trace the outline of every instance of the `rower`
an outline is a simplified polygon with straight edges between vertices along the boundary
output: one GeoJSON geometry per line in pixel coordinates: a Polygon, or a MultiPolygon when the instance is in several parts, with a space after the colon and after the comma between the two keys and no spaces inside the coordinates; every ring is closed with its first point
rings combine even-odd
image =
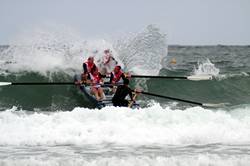
{"type": "Polygon", "coordinates": [[[87,61],[83,63],[83,72],[82,79],[86,81],[89,79],[90,79],[90,74],[93,69],[93,72],[96,68],[97,70],[97,68],[94,62],[94,57],[90,56],[87,60],[87,61]]]}
{"type": "Polygon", "coordinates": [[[100,70],[101,74],[105,75],[110,73],[111,71],[112,73],[112,70],[117,64],[118,63],[113,56],[110,50],[109,49],[105,49],[107,50],[104,50],[104,52],[101,62],[98,67],[100,68],[100,70]]]}
{"type": "Polygon", "coordinates": [[[121,69],[121,66],[117,65],[117,67],[116,65],[114,69],[112,73],[111,71],[110,78],[110,84],[118,84],[123,82],[126,77],[125,76],[125,75],[121,69]],[[122,77],[122,81],[121,79],[122,77]]]}
{"type": "Polygon", "coordinates": [[[129,101],[125,99],[127,95],[129,95],[131,99],[132,102],[134,102],[133,95],[132,96],[132,91],[129,87],[128,84],[129,86],[129,80],[126,78],[125,77],[123,84],[118,86],[114,96],[113,95],[112,102],[114,106],[119,106],[119,107],[123,106],[124,107],[128,107],[129,101]]]}
{"type": "Polygon", "coordinates": [[[98,101],[102,100],[104,98],[104,94],[103,90],[101,86],[102,83],[103,85],[102,75],[98,72],[98,68],[93,68],[91,71],[90,75],[91,87],[91,93],[95,96],[98,101]]]}
{"type": "Polygon", "coordinates": [[[111,71],[110,78],[110,82],[111,86],[110,87],[112,88],[112,92],[115,93],[117,86],[118,85],[123,83],[125,81],[123,80],[127,78],[126,77],[122,70],[121,71],[121,66],[117,65],[114,69],[112,73],[111,71]]]}

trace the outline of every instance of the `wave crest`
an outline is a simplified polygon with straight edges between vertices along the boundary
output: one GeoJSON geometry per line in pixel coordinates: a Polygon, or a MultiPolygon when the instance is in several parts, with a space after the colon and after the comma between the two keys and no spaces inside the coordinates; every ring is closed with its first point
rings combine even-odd
{"type": "Polygon", "coordinates": [[[250,122],[249,106],[245,108],[237,108],[228,112],[222,110],[214,111],[198,107],[194,107],[183,110],[173,110],[168,107],[164,108],[157,104],[150,107],[137,110],[132,110],[128,108],[106,107],[100,110],[83,108],[76,108],[70,112],[38,113],[27,113],[23,111],[15,111],[15,108],[8,111],[0,112],[0,119],[1,131],[0,145],[62,145],[69,144],[84,145],[108,143],[108,144],[133,145],[137,146],[154,144],[163,145],[178,145],[201,144],[226,143],[240,144],[249,143],[250,135],[249,120],[250,122]]]}

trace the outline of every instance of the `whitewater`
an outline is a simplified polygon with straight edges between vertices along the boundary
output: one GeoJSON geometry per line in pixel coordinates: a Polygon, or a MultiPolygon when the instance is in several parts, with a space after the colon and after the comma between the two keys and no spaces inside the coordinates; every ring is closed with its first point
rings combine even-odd
{"type": "Polygon", "coordinates": [[[84,40],[72,30],[60,28],[53,31],[45,29],[37,29],[31,34],[26,34],[17,38],[8,46],[0,48],[0,81],[27,82],[65,82],[72,81],[73,76],[81,72],[82,62],[91,54],[97,61],[102,55],[102,50],[110,48],[114,56],[122,66],[124,70],[135,74],[181,76],[210,74],[215,79],[206,81],[168,80],[141,79],[132,80],[131,86],[142,88],[147,91],[169,96],[201,102],[216,103],[226,103],[225,107],[219,108],[203,108],[198,106],[141,95],[138,100],[142,107],[138,109],[107,107],[100,109],[92,108],[75,86],[10,86],[0,87],[0,165],[84,165],[163,165],[180,166],[195,165],[199,166],[210,165],[245,166],[250,164],[250,97],[249,60],[250,51],[249,46],[167,46],[166,35],[153,25],[149,25],[142,31],[124,36],[117,40],[92,39],[84,40]],[[176,64],[170,64],[174,57],[176,64]]]}
{"type": "Polygon", "coordinates": [[[28,112],[14,108],[4,111],[0,113],[0,127],[1,136],[0,141],[1,157],[1,165],[84,165],[164,165],[249,165],[249,159],[250,122],[249,105],[244,108],[235,108],[229,112],[222,110],[213,111],[199,107],[194,107],[183,110],[173,110],[170,108],[162,108],[158,103],[150,107],[137,110],[132,110],[128,108],[124,108],[106,107],[100,110],[96,109],[80,108],[76,108],[72,111],[60,112],[28,112]]]}

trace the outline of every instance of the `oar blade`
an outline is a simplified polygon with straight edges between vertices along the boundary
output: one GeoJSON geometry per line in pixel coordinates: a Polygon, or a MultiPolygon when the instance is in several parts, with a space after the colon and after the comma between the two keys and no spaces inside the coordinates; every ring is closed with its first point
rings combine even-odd
{"type": "Polygon", "coordinates": [[[187,79],[190,80],[195,81],[208,80],[212,80],[213,79],[212,75],[191,75],[193,76],[188,76],[187,79]]]}
{"type": "Polygon", "coordinates": [[[203,103],[202,106],[206,107],[215,108],[219,108],[224,107],[229,103],[203,103]]]}
{"type": "Polygon", "coordinates": [[[7,86],[13,84],[10,82],[0,82],[0,86],[7,86]]]}

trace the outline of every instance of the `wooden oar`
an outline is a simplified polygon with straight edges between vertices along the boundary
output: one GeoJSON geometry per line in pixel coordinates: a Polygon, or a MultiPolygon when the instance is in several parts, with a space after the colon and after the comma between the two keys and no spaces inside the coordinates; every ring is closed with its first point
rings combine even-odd
{"type": "Polygon", "coordinates": [[[151,78],[166,79],[182,79],[196,81],[207,80],[211,80],[214,78],[210,75],[200,75],[184,76],[158,76],[142,75],[131,75],[132,78],[151,78]]]}
{"type": "Polygon", "coordinates": [[[130,101],[128,105],[128,108],[131,108],[135,100],[138,95],[139,94],[135,92],[134,96],[133,97],[133,101],[130,101]]]}
{"type": "MultiPolygon", "coordinates": [[[[0,86],[18,85],[82,85],[91,86],[90,84],[86,84],[82,83],[83,84],[76,82],[0,82],[0,86]]],[[[113,84],[105,83],[103,84],[95,84],[97,85],[101,85],[103,87],[115,86],[122,85],[121,83],[113,84]]]]}
{"type": "Polygon", "coordinates": [[[212,103],[202,103],[194,101],[186,100],[172,97],[160,95],[159,94],[155,94],[143,91],[140,93],[147,95],[158,97],[172,100],[184,102],[192,104],[199,105],[205,107],[224,107],[225,105],[225,103],[220,103],[216,104],[212,103]]]}
{"type": "Polygon", "coordinates": [[[73,82],[0,82],[0,86],[16,85],[75,85],[75,83],[73,82]]]}
{"type": "MultiPolygon", "coordinates": [[[[211,75],[199,75],[183,76],[159,76],[143,75],[130,75],[129,73],[125,73],[126,78],[127,77],[138,78],[149,78],[164,79],[178,79],[176,80],[181,79],[188,80],[197,81],[208,80],[212,80],[213,78],[213,76],[211,75]]],[[[106,78],[110,78],[110,76],[108,75],[106,76],[104,77],[106,78]]]]}

